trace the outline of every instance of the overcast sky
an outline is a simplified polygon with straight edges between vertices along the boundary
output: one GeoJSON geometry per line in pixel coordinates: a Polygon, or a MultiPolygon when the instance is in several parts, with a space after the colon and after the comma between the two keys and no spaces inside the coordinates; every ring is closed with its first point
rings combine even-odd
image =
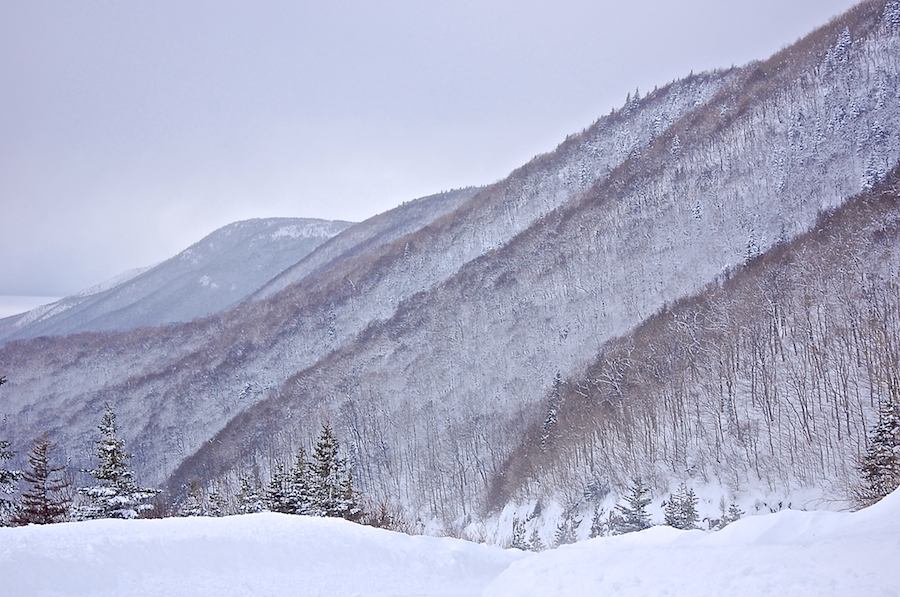
{"type": "Polygon", "coordinates": [[[637,87],[642,93],[686,74],[764,58],[855,4],[850,0],[683,0],[517,0],[266,2],[172,0],[139,2],[0,1],[0,7],[0,295],[66,296],[130,269],[167,259],[220,226],[246,218],[288,216],[359,221],[410,199],[447,189],[491,183],[623,103],[637,87]]]}

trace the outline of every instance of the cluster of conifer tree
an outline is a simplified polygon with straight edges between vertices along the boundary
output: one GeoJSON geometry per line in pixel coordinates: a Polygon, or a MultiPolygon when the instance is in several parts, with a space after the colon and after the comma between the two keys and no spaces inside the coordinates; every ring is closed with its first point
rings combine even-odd
{"type": "MultiPolygon", "coordinates": [[[[46,434],[34,440],[28,456],[28,470],[23,471],[0,469],[0,488],[8,495],[14,493],[19,482],[27,484],[18,501],[4,499],[1,504],[0,522],[10,525],[47,524],[75,520],[106,518],[133,518],[154,508],[148,501],[159,494],[159,490],[139,487],[134,480],[134,473],[127,468],[131,455],[124,450],[125,441],[117,437],[116,415],[108,403],[99,428],[102,437],[95,445],[95,455],[98,465],[96,469],[81,471],[93,476],[94,484],[73,489],[74,483],[66,467],[51,465],[51,454],[55,447],[46,434]],[[76,495],[83,496],[76,501],[76,495]]],[[[8,442],[0,442],[0,460],[9,460],[13,455],[8,442]]]]}
{"type": "MultiPolygon", "coordinates": [[[[651,503],[650,488],[644,484],[641,478],[635,478],[631,486],[630,493],[607,515],[603,509],[596,508],[593,515],[589,538],[630,533],[648,529],[653,525],[648,507],[651,503]]],[[[683,483],[663,503],[665,525],[684,530],[698,529],[700,520],[697,509],[698,499],[694,491],[683,483]]],[[[545,547],[536,528],[528,536],[525,526],[526,521],[515,518],[513,522],[512,536],[510,547],[521,549],[527,551],[542,551],[545,547]]],[[[577,542],[576,530],[581,524],[571,513],[566,513],[559,524],[551,546],[554,547],[577,542]]],[[[718,530],[739,519],[744,514],[737,505],[732,503],[726,511],[724,499],[720,506],[723,512],[720,519],[708,519],[710,530],[718,530]]],[[[537,516],[539,509],[535,513],[528,520],[537,516]]]]}
{"type": "MultiPolygon", "coordinates": [[[[900,407],[892,400],[885,400],[880,403],[878,422],[871,434],[865,455],[860,466],[861,478],[855,497],[858,507],[865,507],[878,501],[900,486],[900,407]]],[[[900,378],[894,381],[895,393],[900,394],[900,378]]]]}
{"type": "Polygon", "coordinates": [[[311,460],[307,460],[305,451],[300,447],[293,466],[288,470],[279,464],[265,491],[265,502],[269,510],[276,512],[357,519],[361,513],[356,494],[353,488],[353,477],[345,459],[339,456],[339,444],[330,426],[326,422],[316,443],[311,460]]]}
{"type": "MultiPolygon", "coordinates": [[[[55,447],[46,434],[35,440],[28,455],[28,471],[9,470],[1,464],[14,456],[8,441],[0,441],[0,525],[47,524],[75,520],[110,518],[130,519],[148,515],[154,507],[151,502],[161,491],[138,485],[128,464],[132,456],[125,449],[125,441],[117,436],[116,414],[107,403],[104,414],[98,427],[101,437],[95,444],[94,455],[97,465],[94,469],[80,471],[93,478],[93,484],[75,489],[72,477],[66,467],[51,465],[51,454],[55,447]],[[7,497],[16,493],[21,482],[27,486],[16,501],[7,497]]],[[[346,459],[340,456],[340,446],[330,426],[325,424],[318,438],[311,459],[307,460],[304,450],[300,448],[292,468],[286,469],[280,464],[264,491],[251,477],[242,477],[237,513],[269,511],[293,514],[338,517],[354,520],[361,518],[359,497],[353,486],[353,476],[346,459]]],[[[196,481],[176,512],[182,516],[205,515],[213,516],[224,515],[226,507],[217,485],[204,491],[196,481]]],[[[0,377],[0,386],[7,380],[0,377]]]]}
{"type": "Polygon", "coordinates": [[[305,450],[300,446],[289,467],[283,462],[276,462],[269,482],[264,485],[254,474],[242,474],[239,479],[239,492],[235,495],[229,492],[229,483],[211,482],[204,487],[195,479],[186,488],[186,493],[174,513],[179,516],[223,516],[229,514],[244,514],[268,511],[288,514],[343,518],[381,526],[369,520],[362,520],[363,509],[360,504],[360,497],[354,486],[352,471],[346,459],[340,455],[340,445],[330,425],[326,423],[322,428],[309,459],[305,450]]]}

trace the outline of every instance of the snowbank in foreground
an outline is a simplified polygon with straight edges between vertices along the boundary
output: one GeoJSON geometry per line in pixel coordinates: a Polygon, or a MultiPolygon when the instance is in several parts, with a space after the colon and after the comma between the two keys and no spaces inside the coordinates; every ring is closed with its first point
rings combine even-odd
{"type": "Polygon", "coordinates": [[[710,596],[802,595],[835,596],[900,594],[900,492],[869,509],[854,514],[786,511],[777,514],[745,518],[717,533],[683,532],[663,527],[625,536],[596,539],[534,555],[450,539],[411,537],[337,520],[263,514],[216,519],[206,518],[129,521],[98,521],[0,530],[0,594],[22,596],[205,596],[332,595],[529,596],[629,595],[710,596]]]}
{"type": "Polygon", "coordinates": [[[341,520],[266,513],[222,518],[190,518],[154,520],[108,520],[6,529],[0,529],[0,595],[31,596],[190,596],[194,597],[267,596],[339,596],[436,595],[457,596],[480,595],[484,587],[514,560],[521,557],[520,553],[448,538],[414,537],[361,526],[341,520]]]}
{"type": "Polygon", "coordinates": [[[644,532],[583,542],[512,563],[485,591],[485,597],[574,596],[588,595],[645,596],[651,595],[684,596],[757,596],[761,595],[820,596],[900,595],[900,493],[896,492],[869,509],[854,513],[782,511],[776,514],[747,517],[718,532],[680,531],[667,527],[654,527],[644,532]]]}

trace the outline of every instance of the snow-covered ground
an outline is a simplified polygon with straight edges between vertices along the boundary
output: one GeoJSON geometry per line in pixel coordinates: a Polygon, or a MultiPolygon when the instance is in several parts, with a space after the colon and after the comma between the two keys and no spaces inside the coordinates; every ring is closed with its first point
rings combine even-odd
{"type": "Polygon", "coordinates": [[[760,595],[883,596],[900,594],[900,493],[895,493],[875,506],[857,513],[787,511],[744,518],[719,532],[679,531],[664,526],[625,536],[595,539],[533,555],[451,539],[404,535],[333,520],[265,513],[237,517],[120,521],[112,520],[0,529],[0,594],[20,596],[281,596],[288,595],[441,596],[616,595],[755,596],[760,595]]]}

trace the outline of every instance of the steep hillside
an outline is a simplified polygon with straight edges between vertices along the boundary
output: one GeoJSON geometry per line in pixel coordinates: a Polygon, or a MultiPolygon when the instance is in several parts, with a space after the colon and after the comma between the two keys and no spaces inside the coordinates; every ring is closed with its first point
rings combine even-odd
{"type": "MultiPolygon", "coordinates": [[[[558,372],[567,377],[581,372],[608,339],[623,334],[672,301],[694,293],[735,266],[811,228],[823,211],[837,206],[884,175],[900,157],[897,3],[867,2],[770,59],[732,74],[715,94],[656,135],[647,147],[630,153],[622,163],[583,194],[552,211],[504,245],[489,249],[447,280],[402,302],[393,317],[370,326],[360,337],[289,380],[278,394],[245,411],[177,471],[173,487],[195,476],[222,475],[234,470],[239,445],[244,466],[262,468],[327,418],[352,445],[360,479],[366,490],[384,500],[397,500],[425,516],[460,521],[484,511],[489,488],[531,421],[544,421],[544,402],[558,372]]],[[[438,244],[418,241],[449,221],[445,219],[409,238],[406,259],[415,273],[419,253],[438,244]]],[[[633,104],[568,143],[583,143],[611,122],[642,109],[633,104]]],[[[675,85],[643,100],[654,103],[677,92],[675,85]]],[[[511,188],[521,172],[502,185],[511,188]]]]}
{"type": "Polygon", "coordinates": [[[123,331],[141,327],[188,321],[228,309],[247,297],[286,269],[304,258],[325,241],[349,227],[351,223],[304,219],[274,218],[238,222],[219,229],[172,258],[158,265],[129,273],[46,306],[0,321],[0,340],[46,336],[61,336],[86,331],[116,330],[123,331]]]}
{"type": "MultiPolygon", "coordinates": [[[[821,215],[881,180],[900,160],[900,0],[870,0],[766,61],[738,69],[692,76],[635,99],[492,186],[406,206],[344,231],[236,309],[188,324],[114,334],[82,334],[61,340],[15,341],[0,350],[0,367],[10,378],[1,407],[19,446],[47,428],[75,464],[85,463],[104,400],[114,404],[139,470],[152,482],[167,482],[174,497],[193,479],[234,485],[238,474],[250,472],[266,479],[276,461],[287,459],[328,420],[348,448],[360,487],[371,500],[398,504],[413,518],[460,526],[509,501],[533,495],[529,480],[527,433],[545,422],[555,379],[580,380],[608,341],[627,334],[666,306],[702,290],[736,267],[810,230],[821,215]]],[[[535,481],[550,495],[600,476],[606,484],[619,483],[632,469],[576,469],[567,480],[535,481]]],[[[740,474],[742,464],[734,460],[715,474],[740,474]]],[[[832,477],[836,469],[828,468],[797,483],[832,477]]],[[[560,450],[558,468],[569,472],[568,455],[560,450]]],[[[758,443],[766,427],[747,428],[758,443]]]]}
{"type": "Polygon", "coordinates": [[[496,479],[490,501],[496,508],[549,496],[572,507],[589,510],[610,491],[619,492],[639,475],[663,496],[679,481],[695,486],[711,484],[721,487],[727,500],[754,490],[788,504],[794,491],[821,500],[797,506],[846,505],[859,478],[858,467],[880,403],[900,400],[900,167],[879,186],[820,218],[813,230],[758,257],[689,298],[677,302],[647,320],[631,333],[606,343],[583,374],[561,382],[547,400],[544,419],[534,421],[496,479]]]}
{"type": "Polygon", "coordinates": [[[373,217],[351,228],[280,274],[252,295],[252,300],[265,300],[314,273],[326,272],[341,260],[359,258],[359,256],[380,246],[389,244],[430,224],[441,217],[456,210],[480,191],[477,186],[446,192],[405,203],[396,209],[373,217]]]}

